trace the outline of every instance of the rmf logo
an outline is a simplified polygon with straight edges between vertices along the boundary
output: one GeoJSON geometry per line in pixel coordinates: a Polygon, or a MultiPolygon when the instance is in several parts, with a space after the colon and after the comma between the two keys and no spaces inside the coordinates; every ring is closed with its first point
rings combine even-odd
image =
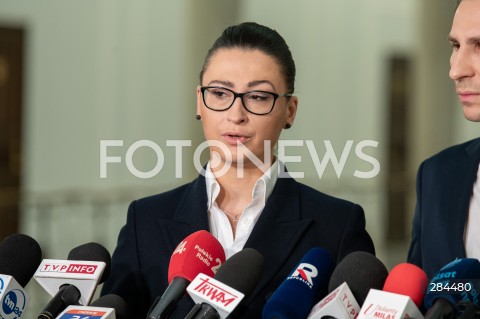
{"type": "Polygon", "coordinates": [[[314,278],[318,275],[318,271],[316,267],[310,264],[306,263],[300,263],[297,268],[292,274],[291,277],[296,277],[300,276],[303,280],[307,281],[310,285],[313,285],[313,278],[314,278]]]}

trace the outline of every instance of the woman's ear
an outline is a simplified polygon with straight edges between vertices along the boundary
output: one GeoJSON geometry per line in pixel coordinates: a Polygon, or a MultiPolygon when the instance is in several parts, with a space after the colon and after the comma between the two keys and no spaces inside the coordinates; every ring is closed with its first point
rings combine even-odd
{"type": "Polygon", "coordinates": [[[285,118],[286,127],[289,126],[288,128],[290,128],[293,124],[295,119],[298,106],[298,98],[297,96],[293,96],[289,98],[287,102],[286,119],[285,118]]]}
{"type": "Polygon", "coordinates": [[[197,86],[196,93],[197,98],[196,105],[196,115],[199,115],[201,118],[201,112],[203,104],[203,100],[202,93],[200,87],[201,86],[197,86]]]}

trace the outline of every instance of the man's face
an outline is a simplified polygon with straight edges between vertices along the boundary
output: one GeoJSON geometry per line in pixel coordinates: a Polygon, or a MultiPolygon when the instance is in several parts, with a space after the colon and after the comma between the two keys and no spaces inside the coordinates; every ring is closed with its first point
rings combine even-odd
{"type": "Polygon", "coordinates": [[[480,0],[463,0],[458,7],[454,17],[449,38],[453,48],[450,60],[450,70],[449,75],[455,83],[458,96],[463,108],[464,115],[468,120],[478,122],[480,121],[480,0]]]}

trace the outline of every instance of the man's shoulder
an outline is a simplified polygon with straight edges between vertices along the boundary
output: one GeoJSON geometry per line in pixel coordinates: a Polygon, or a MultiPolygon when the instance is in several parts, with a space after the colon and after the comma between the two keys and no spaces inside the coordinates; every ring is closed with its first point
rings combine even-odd
{"type": "Polygon", "coordinates": [[[436,165],[450,162],[455,160],[462,156],[465,156],[480,150],[480,138],[476,138],[459,144],[454,145],[444,149],[443,150],[428,158],[424,161],[426,165],[436,165]]]}

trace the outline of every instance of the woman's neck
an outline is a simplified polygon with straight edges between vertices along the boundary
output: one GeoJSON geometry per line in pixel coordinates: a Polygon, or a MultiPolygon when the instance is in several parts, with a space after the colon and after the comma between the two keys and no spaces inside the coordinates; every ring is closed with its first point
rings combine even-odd
{"type": "Polygon", "coordinates": [[[220,192],[216,200],[218,206],[227,216],[231,225],[234,237],[235,237],[237,224],[244,210],[252,201],[252,191],[257,181],[265,173],[257,167],[242,167],[241,170],[232,165],[226,172],[221,174],[212,170],[216,176],[216,180],[220,185],[220,192]]]}
{"type": "Polygon", "coordinates": [[[233,166],[224,173],[218,175],[214,172],[215,173],[217,182],[220,184],[222,191],[227,197],[229,201],[236,198],[240,201],[244,201],[246,200],[251,201],[252,190],[256,182],[264,173],[262,170],[256,167],[243,167],[240,169],[233,166]]]}

